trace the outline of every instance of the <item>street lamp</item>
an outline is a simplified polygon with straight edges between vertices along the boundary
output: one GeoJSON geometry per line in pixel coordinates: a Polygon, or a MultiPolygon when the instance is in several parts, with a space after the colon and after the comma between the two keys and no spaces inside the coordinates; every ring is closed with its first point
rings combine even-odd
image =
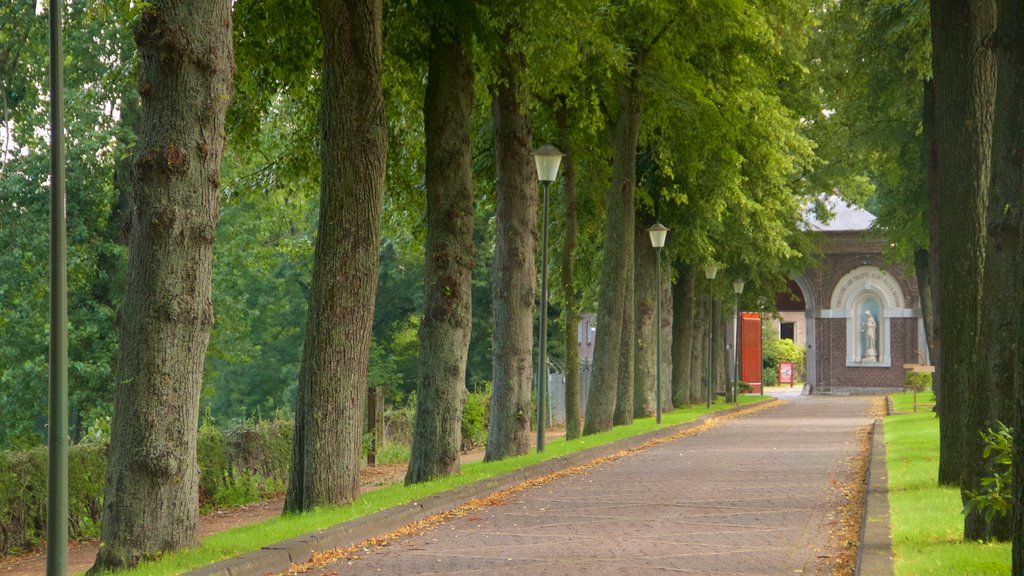
{"type": "Polygon", "coordinates": [[[548,226],[548,191],[550,183],[556,179],[560,163],[564,154],[551,144],[544,144],[534,155],[539,181],[543,184],[544,191],[543,198],[542,249],[542,275],[540,313],[538,382],[537,391],[537,452],[543,452],[544,446],[545,399],[547,382],[546,375],[546,344],[547,306],[547,248],[548,226]]]}
{"type": "Polygon", "coordinates": [[[714,324],[713,317],[713,301],[711,289],[711,282],[715,279],[717,272],[717,267],[709,264],[705,268],[705,273],[706,277],[709,282],[708,297],[708,346],[707,351],[708,361],[706,406],[710,409],[712,402],[712,397],[714,392],[714,388],[712,379],[713,371],[713,328],[714,324]]]}
{"type": "Polygon", "coordinates": [[[735,298],[734,312],[735,316],[734,341],[733,352],[734,359],[733,366],[733,377],[734,377],[732,398],[734,402],[738,402],[739,376],[738,367],[739,345],[739,336],[740,322],[738,306],[738,299],[740,294],[742,294],[745,282],[741,279],[736,279],[733,283],[735,298]]]}
{"type": "Polygon", "coordinates": [[[47,481],[46,574],[50,576],[67,574],[68,509],[68,382],[66,202],[63,71],[62,4],[56,0],[49,0],[50,22],[50,161],[50,341],[49,346],[48,453],[47,481]]]}
{"type": "Polygon", "coordinates": [[[647,230],[650,236],[651,244],[656,250],[657,257],[656,272],[656,290],[657,294],[656,301],[656,423],[661,424],[662,403],[661,392],[661,364],[660,360],[661,352],[661,291],[660,268],[660,253],[666,239],[668,228],[657,222],[647,230]]]}

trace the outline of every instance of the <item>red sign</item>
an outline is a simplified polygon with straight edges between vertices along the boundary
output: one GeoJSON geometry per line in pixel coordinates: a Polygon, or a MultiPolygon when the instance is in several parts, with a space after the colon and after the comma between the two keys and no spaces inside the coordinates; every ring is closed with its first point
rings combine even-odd
{"type": "Polygon", "coordinates": [[[746,383],[760,385],[762,377],[761,322],[758,313],[741,312],[740,339],[740,381],[746,383]]]}
{"type": "Polygon", "coordinates": [[[793,384],[793,364],[790,362],[780,362],[778,367],[779,375],[779,384],[793,384]]]}

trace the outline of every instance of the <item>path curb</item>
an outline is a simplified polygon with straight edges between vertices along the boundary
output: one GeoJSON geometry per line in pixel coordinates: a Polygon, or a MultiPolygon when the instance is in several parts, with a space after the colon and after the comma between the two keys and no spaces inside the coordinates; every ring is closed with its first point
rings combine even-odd
{"type": "Polygon", "coordinates": [[[779,401],[773,398],[763,402],[703,415],[693,421],[652,431],[542,462],[495,477],[482,480],[425,498],[418,502],[401,505],[329,527],[188,572],[187,576],[261,576],[283,572],[293,565],[308,562],[314,554],[354,546],[376,536],[394,531],[427,517],[457,508],[470,500],[481,498],[537,478],[627,450],[636,448],[652,440],[669,436],[703,425],[710,419],[751,409],[779,401]]]}
{"type": "Polygon", "coordinates": [[[870,460],[867,476],[867,492],[862,519],[860,545],[858,551],[855,574],[861,576],[892,576],[893,566],[887,479],[886,454],[882,419],[876,419],[873,426],[870,453],[870,460]]]}

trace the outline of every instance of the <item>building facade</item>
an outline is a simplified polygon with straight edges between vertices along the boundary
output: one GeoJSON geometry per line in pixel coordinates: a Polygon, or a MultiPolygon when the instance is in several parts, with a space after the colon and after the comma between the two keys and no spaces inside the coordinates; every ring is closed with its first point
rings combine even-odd
{"type": "Polygon", "coordinates": [[[776,302],[783,320],[779,323],[780,334],[807,346],[806,378],[809,392],[839,394],[899,389],[904,386],[906,374],[905,364],[929,364],[916,279],[912,273],[885,261],[882,254],[887,242],[870,228],[874,218],[866,211],[835,200],[833,207],[836,217],[827,224],[811,223],[824,233],[821,267],[805,271],[792,279],[788,292],[779,295],[776,302]]]}

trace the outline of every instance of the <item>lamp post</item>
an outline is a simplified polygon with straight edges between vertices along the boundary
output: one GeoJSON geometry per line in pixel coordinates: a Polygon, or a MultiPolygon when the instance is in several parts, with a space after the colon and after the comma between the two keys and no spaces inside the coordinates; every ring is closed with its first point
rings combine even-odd
{"type": "Polygon", "coordinates": [[[714,387],[712,379],[713,373],[713,328],[714,324],[713,315],[713,299],[711,289],[711,282],[715,279],[717,272],[717,267],[713,265],[709,265],[705,266],[705,276],[709,282],[708,303],[708,344],[707,351],[708,361],[706,406],[710,409],[712,402],[712,397],[714,393],[714,387]]]}
{"type": "Polygon", "coordinates": [[[62,3],[55,0],[50,0],[50,118],[51,176],[50,233],[50,315],[49,390],[48,421],[48,493],[46,563],[46,576],[63,575],[67,573],[68,514],[68,461],[67,324],[66,224],[66,209],[63,90],[62,3]]]}
{"type": "Polygon", "coordinates": [[[733,283],[735,298],[734,312],[735,316],[734,341],[733,350],[734,361],[733,364],[733,375],[734,379],[733,386],[733,393],[732,397],[733,401],[738,403],[739,374],[738,369],[739,345],[739,336],[740,322],[738,306],[738,299],[740,294],[742,294],[745,282],[741,279],[736,279],[733,283]]]}
{"type": "Polygon", "coordinates": [[[661,250],[665,243],[668,228],[657,222],[648,229],[651,242],[656,251],[657,258],[656,263],[656,377],[656,423],[661,424],[662,407],[661,380],[661,300],[660,255],[661,250]]]}
{"type": "Polygon", "coordinates": [[[544,446],[544,432],[547,378],[546,360],[547,292],[547,253],[548,221],[548,195],[549,185],[556,179],[559,166],[564,154],[551,144],[544,144],[534,155],[539,180],[543,185],[544,190],[543,199],[542,246],[542,268],[539,339],[539,356],[537,396],[537,452],[543,452],[544,446]]]}

